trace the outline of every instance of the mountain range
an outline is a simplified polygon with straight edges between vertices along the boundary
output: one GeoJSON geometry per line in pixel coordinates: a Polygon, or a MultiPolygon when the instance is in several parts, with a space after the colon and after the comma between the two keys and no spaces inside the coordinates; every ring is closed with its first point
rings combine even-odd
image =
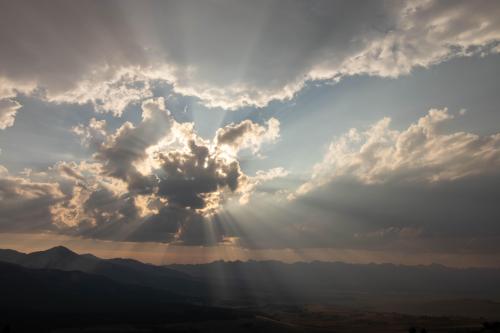
{"type": "Polygon", "coordinates": [[[336,262],[302,262],[290,264],[274,261],[240,261],[230,262],[218,261],[206,264],[157,266],[130,259],[102,259],[90,254],[78,254],[64,247],[60,246],[46,250],[27,254],[11,250],[0,250],[1,289],[7,294],[18,290],[26,294],[29,287],[39,285],[24,296],[37,295],[37,290],[45,292],[44,297],[52,294],[51,287],[59,286],[70,296],[70,287],[90,291],[85,295],[91,295],[95,287],[96,293],[106,299],[112,298],[119,300],[118,294],[152,300],[156,302],[181,302],[185,304],[230,305],[277,303],[370,304],[372,300],[401,300],[408,297],[428,300],[458,298],[500,300],[500,269],[490,268],[479,268],[457,269],[439,265],[413,266],[386,264],[351,264],[336,262]],[[51,285],[39,286],[44,281],[51,285]],[[116,294],[106,294],[114,289],[116,294]]]}
{"type": "Polygon", "coordinates": [[[443,297],[457,297],[500,298],[500,269],[490,268],[469,268],[463,269],[447,267],[435,264],[431,265],[412,266],[388,264],[353,264],[338,262],[300,262],[291,264],[275,261],[242,261],[228,262],[219,261],[206,264],[186,265],[170,265],[166,267],[189,275],[218,287],[235,290],[241,290],[245,288],[256,293],[263,292],[276,295],[286,295],[299,300],[313,302],[330,302],[335,299],[347,295],[411,295],[443,297]]]}
{"type": "Polygon", "coordinates": [[[293,325],[276,321],[270,314],[278,311],[292,320],[298,312],[315,322],[316,314],[307,314],[307,303],[369,311],[379,311],[405,313],[411,315],[432,315],[498,318],[500,311],[500,268],[475,268],[461,269],[445,267],[440,265],[410,266],[387,264],[351,264],[336,262],[302,262],[289,264],[275,261],[215,262],[205,264],[156,266],[129,259],[102,259],[90,254],[79,254],[60,246],[51,249],[26,254],[12,250],[0,250],[0,332],[4,323],[15,324],[16,332],[48,332],[50,327],[80,327],[121,324],[142,325],[149,328],[218,319],[218,331],[230,322],[236,325],[261,325],[272,327],[272,331],[296,331],[293,325]]]}
{"type": "Polygon", "coordinates": [[[409,294],[478,297],[500,297],[500,269],[490,268],[469,268],[465,269],[451,268],[440,265],[414,266],[387,264],[352,264],[337,262],[299,262],[290,264],[276,261],[238,261],[230,262],[218,261],[206,264],[183,265],[179,264],[160,266],[144,263],[131,259],[102,259],[90,254],[78,254],[61,245],[50,249],[26,254],[12,250],[0,250],[0,262],[9,263],[31,269],[74,271],[105,277],[115,282],[152,288],[172,293],[194,302],[224,294],[233,298],[248,296],[255,298],[263,297],[270,299],[288,295],[299,300],[324,300],[333,294],[352,293],[364,293],[409,294]]]}
{"type": "Polygon", "coordinates": [[[5,262],[22,266],[26,268],[55,270],[66,271],[77,271],[106,277],[112,280],[122,283],[145,286],[162,290],[173,291],[186,297],[190,295],[195,295],[202,292],[202,288],[199,282],[195,281],[191,276],[185,273],[164,267],[147,264],[131,259],[102,259],[90,254],[78,254],[65,247],[59,246],[43,251],[33,252],[27,254],[8,249],[4,250],[0,250],[0,262],[5,262]]]}

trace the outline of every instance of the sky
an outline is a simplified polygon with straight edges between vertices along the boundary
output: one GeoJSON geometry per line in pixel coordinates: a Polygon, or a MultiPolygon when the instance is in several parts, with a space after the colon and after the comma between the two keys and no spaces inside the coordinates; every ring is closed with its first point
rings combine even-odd
{"type": "Polygon", "coordinates": [[[220,0],[192,1],[0,1],[0,247],[31,251],[62,244],[77,251],[108,257],[131,257],[155,263],[261,259],[308,261],[312,260],[414,264],[439,263],[458,267],[497,266],[500,246],[500,8],[498,1],[304,1],[300,0],[232,1],[220,0]]]}

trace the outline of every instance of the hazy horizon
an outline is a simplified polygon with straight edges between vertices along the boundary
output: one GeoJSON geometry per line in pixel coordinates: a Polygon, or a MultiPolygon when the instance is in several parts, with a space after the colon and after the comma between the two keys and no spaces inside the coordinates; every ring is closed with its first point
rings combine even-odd
{"type": "Polygon", "coordinates": [[[13,250],[25,253],[42,252],[55,247],[62,246],[78,254],[91,254],[103,259],[113,259],[118,258],[133,259],[146,263],[157,265],[186,264],[205,264],[220,261],[230,262],[243,261],[276,261],[286,263],[308,263],[316,261],[323,262],[338,262],[352,264],[389,264],[411,266],[419,266],[440,265],[452,268],[491,268],[500,269],[497,256],[471,255],[467,256],[444,253],[437,255],[433,253],[427,253],[415,255],[408,253],[399,253],[347,250],[324,249],[320,248],[297,251],[290,249],[253,250],[245,249],[208,246],[200,246],[193,248],[186,248],[182,246],[171,246],[153,243],[142,246],[138,251],[135,243],[115,242],[112,249],[105,241],[74,239],[67,237],[55,237],[51,235],[36,235],[36,241],[26,242],[33,235],[21,234],[3,234],[0,238],[0,249],[13,250]],[[23,239],[27,244],[22,244],[23,239]]]}

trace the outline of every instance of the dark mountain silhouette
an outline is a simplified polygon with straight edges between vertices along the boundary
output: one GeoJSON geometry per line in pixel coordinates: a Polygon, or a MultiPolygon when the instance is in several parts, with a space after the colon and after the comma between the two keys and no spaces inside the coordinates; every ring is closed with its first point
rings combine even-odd
{"type": "Polygon", "coordinates": [[[47,250],[26,254],[10,250],[0,250],[0,261],[16,264],[27,268],[52,269],[66,271],[78,271],[93,274],[101,275],[122,283],[137,284],[175,292],[179,294],[190,295],[200,295],[204,287],[189,275],[185,273],[164,267],[147,264],[130,259],[101,259],[90,254],[86,254],[80,255],[62,246],[58,246],[47,250]]]}
{"type": "Polygon", "coordinates": [[[333,302],[346,303],[361,302],[368,298],[383,300],[388,294],[391,298],[395,295],[431,296],[435,299],[442,299],[450,297],[471,299],[475,298],[490,299],[500,298],[500,269],[480,268],[460,269],[444,267],[440,265],[418,266],[410,266],[387,264],[356,264],[321,262],[287,264],[275,261],[224,262],[220,261],[207,264],[155,266],[130,259],[101,259],[90,254],[77,254],[64,247],[56,247],[48,250],[26,254],[10,250],[0,250],[0,260],[29,268],[69,271],[77,271],[105,277],[120,283],[137,285],[167,291],[184,297],[184,301],[209,303],[228,300],[235,303],[258,302],[333,302]]]}
{"type": "Polygon", "coordinates": [[[27,309],[50,311],[96,311],[112,309],[117,310],[128,308],[138,308],[142,306],[160,305],[175,302],[179,303],[182,297],[166,291],[135,285],[119,283],[103,276],[76,271],[64,271],[48,269],[31,269],[8,263],[0,262],[0,293],[3,307],[8,304],[11,308],[21,307],[27,309]]]}
{"type": "MultiPolygon", "coordinates": [[[[249,315],[240,311],[196,305],[186,302],[186,297],[163,290],[132,284],[121,283],[100,275],[90,274],[84,272],[26,268],[15,264],[0,262],[0,332],[51,332],[53,328],[63,327],[68,328],[72,327],[81,328],[90,326],[123,325],[140,325],[148,327],[148,332],[154,327],[176,322],[194,322],[210,320],[232,320],[249,315]]],[[[62,249],[48,251],[52,256],[55,252],[57,259],[73,255],[69,250],[62,249]]],[[[163,332],[169,330],[157,330],[163,332]]]]}

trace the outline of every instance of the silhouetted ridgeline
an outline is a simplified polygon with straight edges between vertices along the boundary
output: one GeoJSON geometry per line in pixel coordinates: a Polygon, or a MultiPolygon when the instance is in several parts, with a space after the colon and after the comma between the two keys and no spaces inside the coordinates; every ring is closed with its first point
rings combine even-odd
{"type": "Polygon", "coordinates": [[[122,283],[139,285],[168,291],[198,301],[206,296],[214,297],[214,287],[223,293],[235,295],[243,293],[255,293],[254,297],[262,293],[288,294],[301,298],[327,298],[330,292],[427,294],[495,298],[500,297],[500,269],[482,268],[456,269],[439,265],[419,266],[410,266],[387,264],[357,264],[318,262],[288,264],[276,261],[223,262],[219,261],[207,264],[155,266],[130,259],[101,259],[89,254],[79,255],[63,247],[56,247],[48,250],[26,254],[10,250],[0,250],[0,261],[16,264],[28,268],[49,269],[67,271],[77,271],[104,276],[112,280],[122,283]]]}
{"type": "Polygon", "coordinates": [[[28,268],[49,269],[67,271],[77,271],[104,276],[110,279],[123,283],[132,284],[136,284],[169,291],[186,296],[192,295],[199,297],[204,289],[202,286],[189,275],[179,271],[143,263],[132,259],[101,259],[90,254],[79,255],[64,247],[59,246],[43,251],[26,254],[11,250],[0,250],[0,261],[16,264],[28,268]]]}
{"type": "Polygon", "coordinates": [[[48,250],[26,254],[10,250],[0,250],[0,261],[22,266],[26,268],[46,269],[64,271],[76,271],[107,278],[115,282],[157,289],[177,295],[185,302],[210,302],[218,299],[245,300],[328,302],[338,300],[341,294],[402,294],[484,298],[500,298],[500,269],[478,268],[463,269],[449,268],[440,265],[420,266],[410,266],[387,264],[356,264],[317,262],[287,264],[275,261],[224,262],[220,261],[207,264],[156,266],[129,259],[101,259],[89,254],[79,255],[63,247],[56,247],[48,250]]]}
{"type": "Polygon", "coordinates": [[[103,276],[75,271],[66,271],[47,269],[31,269],[8,263],[0,262],[0,291],[3,308],[7,305],[12,309],[19,308],[35,310],[67,312],[82,311],[99,311],[112,309],[118,311],[131,307],[138,308],[145,306],[157,306],[181,301],[181,297],[172,293],[137,285],[128,285],[117,282],[103,276]]]}
{"type": "Polygon", "coordinates": [[[178,279],[185,274],[158,267],[145,265],[140,263],[126,260],[115,260],[107,261],[86,255],[80,256],[62,247],[30,255],[26,255],[12,251],[1,251],[2,259],[22,262],[31,266],[66,267],[72,270],[45,268],[28,268],[20,265],[0,261],[0,332],[49,332],[58,328],[81,328],[93,326],[126,325],[151,327],[170,323],[193,322],[212,320],[234,320],[248,316],[245,312],[228,309],[224,309],[193,304],[193,298],[183,295],[182,291],[175,293],[162,289],[149,287],[148,284],[157,283],[158,274],[164,274],[165,280],[173,283],[171,287],[188,285],[192,281],[188,277],[180,283],[178,279]],[[109,278],[101,274],[90,274],[77,270],[77,263],[82,263],[81,269],[91,270],[90,266],[85,265],[91,262],[98,264],[93,269],[115,277],[116,279],[109,278]],[[124,283],[117,280],[136,276],[141,271],[143,283],[124,283]],[[110,271],[112,267],[117,267],[117,272],[110,271]],[[126,277],[119,277],[121,271],[126,277]],[[174,276],[175,280],[168,277],[174,276]]]}
{"type": "Polygon", "coordinates": [[[480,268],[457,269],[439,265],[419,266],[410,266],[387,264],[351,264],[336,262],[331,263],[325,262],[297,263],[290,264],[274,261],[268,261],[228,262],[218,261],[209,264],[189,265],[170,265],[166,267],[180,271],[205,281],[210,281],[214,284],[222,284],[227,288],[245,286],[254,290],[264,290],[268,292],[293,291],[294,297],[301,297],[309,299],[328,298],[330,292],[377,293],[393,293],[428,294],[446,296],[480,297],[495,298],[500,297],[500,269],[480,268]]]}

